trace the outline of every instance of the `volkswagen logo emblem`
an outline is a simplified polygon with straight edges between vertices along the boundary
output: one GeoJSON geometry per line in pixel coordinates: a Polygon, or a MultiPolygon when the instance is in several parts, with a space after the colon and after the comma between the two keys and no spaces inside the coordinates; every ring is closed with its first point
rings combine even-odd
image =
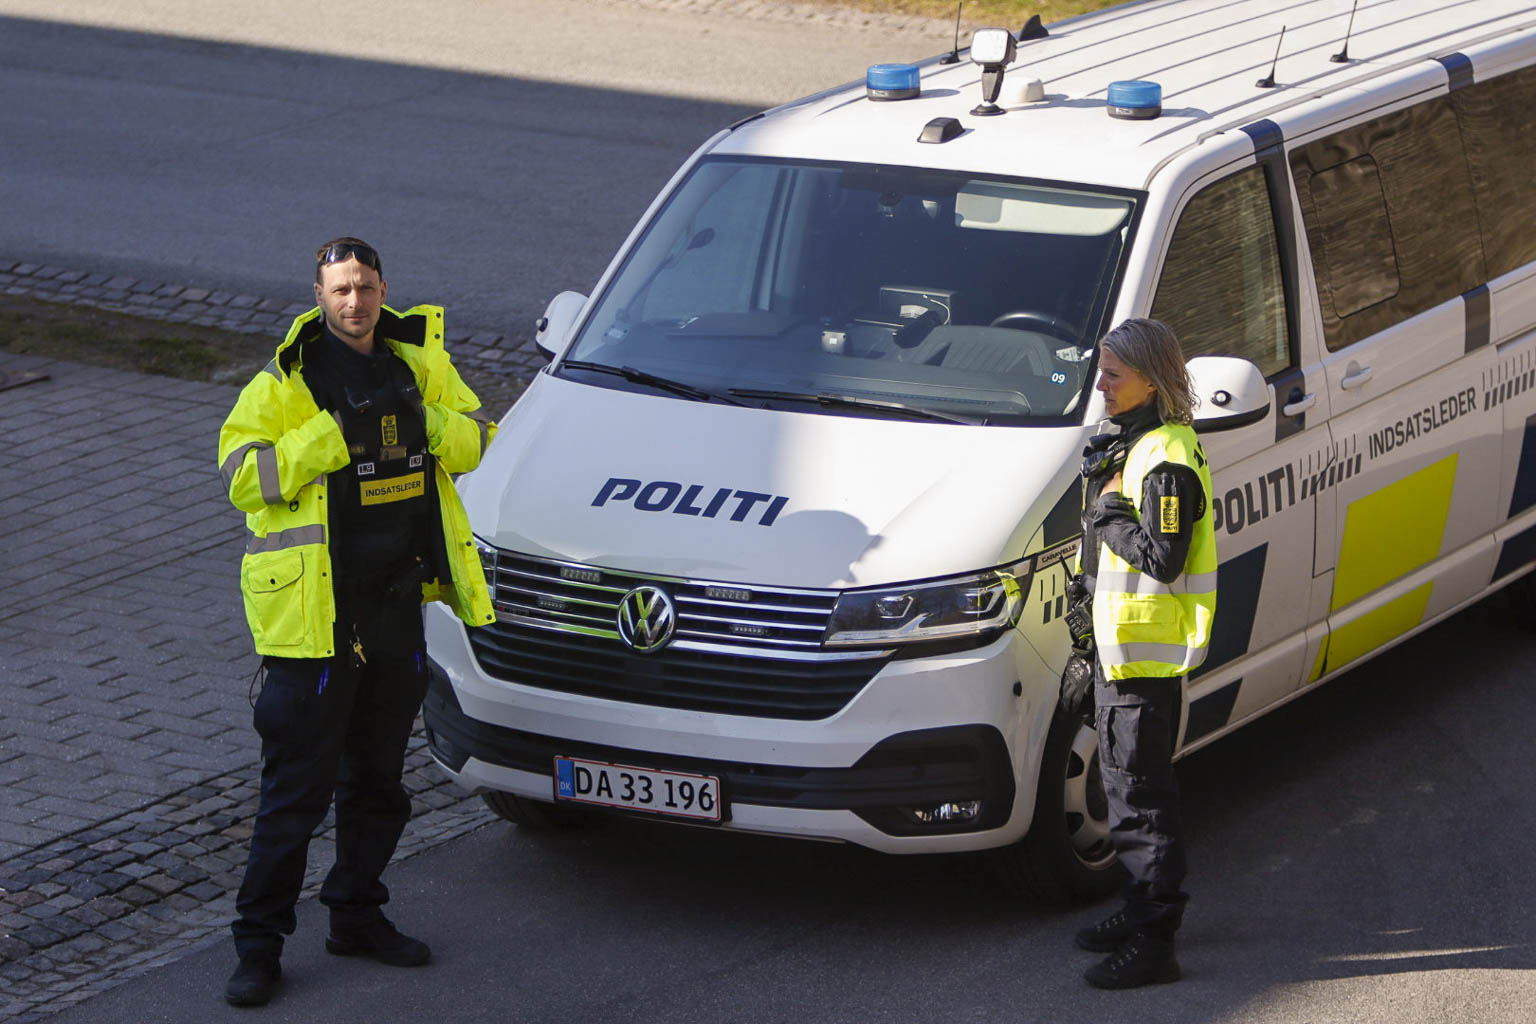
{"type": "Polygon", "coordinates": [[[676,613],[671,598],[662,590],[653,586],[642,586],[629,591],[620,601],[617,619],[618,630],[625,643],[637,651],[648,652],[662,648],[672,639],[676,626],[676,613]]]}

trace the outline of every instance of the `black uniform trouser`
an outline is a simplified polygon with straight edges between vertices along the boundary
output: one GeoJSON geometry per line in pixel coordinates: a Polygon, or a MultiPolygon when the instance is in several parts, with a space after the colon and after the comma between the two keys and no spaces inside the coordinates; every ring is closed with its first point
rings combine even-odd
{"type": "Polygon", "coordinates": [[[1134,926],[1170,936],[1180,926],[1187,895],[1181,888],[1187,869],[1178,789],[1172,763],[1179,722],[1182,683],[1179,678],[1139,678],[1108,683],[1100,678],[1094,687],[1101,773],[1108,805],[1111,840],[1126,876],[1122,894],[1134,926]]]}
{"type": "Polygon", "coordinates": [[[401,784],[406,745],[426,689],[425,661],[420,650],[397,654],[369,653],[367,663],[355,668],[343,653],[332,659],[264,658],[265,680],[254,710],[254,724],[262,740],[263,764],[259,805],[245,875],[235,903],[238,915],[232,926],[238,954],[281,951],[284,936],[296,930],[295,906],[302,889],[310,838],[325,817],[334,793],[336,808],[336,862],[321,885],[320,900],[331,909],[332,922],[363,922],[377,915],[389,894],[380,878],[410,817],[410,799],[401,784]]]}

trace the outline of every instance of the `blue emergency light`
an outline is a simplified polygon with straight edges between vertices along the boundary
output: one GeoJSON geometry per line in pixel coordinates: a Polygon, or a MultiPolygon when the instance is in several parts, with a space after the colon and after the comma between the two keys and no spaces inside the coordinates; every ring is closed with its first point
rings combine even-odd
{"type": "Polygon", "coordinates": [[[1107,110],[1111,117],[1126,119],[1153,119],[1161,114],[1161,86],[1153,81],[1115,81],[1108,86],[1107,110]]]}
{"type": "Polygon", "coordinates": [[[919,67],[911,64],[883,63],[869,66],[866,75],[867,97],[872,100],[883,101],[916,98],[920,93],[919,67]]]}

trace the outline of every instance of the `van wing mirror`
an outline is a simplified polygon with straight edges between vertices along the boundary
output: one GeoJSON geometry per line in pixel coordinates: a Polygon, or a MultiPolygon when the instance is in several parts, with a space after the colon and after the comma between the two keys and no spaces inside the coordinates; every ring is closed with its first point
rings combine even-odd
{"type": "Polygon", "coordinates": [[[1231,429],[1255,423],[1267,417],[1272,404],[1269,386],[1258,367],[1247,359],[1231,356],[1198,356],[1189,360],[1187,365],[1197,400],[1194,425],[1197,432],[1202,433],[1231,429]]]}
{"type": "Polygon", "coordinates": [[[571,339],[572,329],[588,299],[586,295],[572,291],[563,291],[554,297],[536,323],[535,346],[547,359],[553,361],[563,354],[571,339]]]}

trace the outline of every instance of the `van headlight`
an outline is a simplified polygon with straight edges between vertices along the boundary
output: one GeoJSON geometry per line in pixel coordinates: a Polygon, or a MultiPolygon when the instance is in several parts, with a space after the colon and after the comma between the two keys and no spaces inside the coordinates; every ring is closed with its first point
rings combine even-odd
{"type": "Polygon", "coordinates": [[[496,576],[499,552],[497,548],[489,544],[475,535],[474,541],[486,579],[489,590],[494,600],[497,585],[496,576]]]}
{"type": "Polygon", "coordinates": [[[843,592],[836,600],[824,642],[825,646],[884,645],[972,638],[982,639],[1016,625],[1029,582],[1031,559],[1026,560],[972,574],[893,587],[843,592]]]}

